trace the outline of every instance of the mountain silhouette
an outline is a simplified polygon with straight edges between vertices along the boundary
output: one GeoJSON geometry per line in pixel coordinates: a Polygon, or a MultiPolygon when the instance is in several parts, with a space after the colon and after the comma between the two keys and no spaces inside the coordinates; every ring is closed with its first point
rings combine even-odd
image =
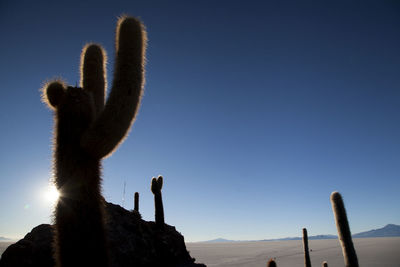
{"type": "Polygon", "coordinates": [[[374,229],[372,230],[359,233],[353,235],[354,238],[360,238],[379,237],[400,237],[400,226],[398,225],[393,224],[389,224],[384,227],[379,229],[374,229]]]}

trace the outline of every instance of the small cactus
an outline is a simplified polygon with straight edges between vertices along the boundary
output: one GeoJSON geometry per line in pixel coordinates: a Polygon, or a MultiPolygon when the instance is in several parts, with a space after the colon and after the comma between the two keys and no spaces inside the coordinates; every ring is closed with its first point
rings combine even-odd
{"type": "Polygon", "coordinates": [[[267,265],[267,267],[276,267],[277,265],[274,259],[271,258],[268,262],[267,265]]]}
{"type": "Polygon", "coordinates": [[[303,239],[304,257],[305,257],[304,260],[305,267],[311,267],[311,263],[310,259],[308,243],[308,238],[307,229],[305,228],[302,229],[303,235],[303,239]]]}
{"type": "Polygon", "coordinates": [[[327,261],[323,261],[322,263],[322,267],[328,267],[328,265],[327,261]]]}
{"type": "Polygon", "coordinates": [[[135,192],[134,197],[134,211],[139,212],[139,193],[137,192],[135,192]]]}
{"type": "Polygon", "coordinates": [[[155,219],[156,225],[161,229],[165,228],[164,227],[164,214],[162,198],[161,190],[163,185],[163,178],[164,177],[160,176],[157,178],[153,177],[152,179],[151,186],[151,190],[154,195],[155,205],[155,219]]]}
{"type": "Polygon", "coordinates": [[[331,200],[332,208],[334,213],[336,225],[340,242],[341,243],[342,251],[344,257],[345,267],[358,267],[358,261],[355,249],[353,244],[349,225],[342,197],[339,192],[333,192],[331,195],[331,200]]]}

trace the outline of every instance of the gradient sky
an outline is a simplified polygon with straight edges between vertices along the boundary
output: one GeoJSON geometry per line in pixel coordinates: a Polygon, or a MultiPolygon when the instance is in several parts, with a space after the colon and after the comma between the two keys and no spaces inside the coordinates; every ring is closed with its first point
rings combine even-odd
{"type": "Polygon", "coordinates": [[[124,181],[126,185],[125,209],[133,209],[133,192],[138,191],[141,195],[140,209],[144,219],[154,220],[153,196],[150,190],[150,179],[160,173],[165,177],[163,193],[166,222],[177,227],[187,241],[207,240],[219,237],[241,240],[300,236],[302,227],[308,227],[309,235],[337,233],[328,196],[334,190],[343,194],[353,233],[381,227],[389,223],[400,224],[400,30],[400,1],[109,1],[67,1],[1,1],[0,5],[0,78],[1,84],[0,113],[0,204],[0,236],[15,238],[22,237],[38,224],[51,222],[52,206],[43,196],[51,177],[53,113],[41,102],[39,89],[46,80],[61,76],[71,85],[79,84],[79,64],[81,47],[88,42],[98,42],[104,46],[109,55],[108,74],[111,82],[114,53],[114,33],[117,17],[123,13],[140,17],[146,25],[149,36],[145,93],[137,119],[126,141],[111,157],[103,161],[103,193],[107,201],[122,205],[124,181]]]}

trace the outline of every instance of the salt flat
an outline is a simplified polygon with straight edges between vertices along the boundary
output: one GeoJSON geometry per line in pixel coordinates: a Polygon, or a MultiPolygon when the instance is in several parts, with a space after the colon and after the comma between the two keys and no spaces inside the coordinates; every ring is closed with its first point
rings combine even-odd
{"type": "MultiPolygon", "coordinates": [[[[257,266],[266,266],[266,263],[269,258],[276,258],[278,267],[304,267],[302,240],[295,241],[275,241],[243,242],[207,243],[187,243],[186,245],[192,257],[196,258],[196,262],[203,263],[209,267],[238,266],[244,266],[248,267],[257,266]]],[[[353,240],[358,257],[360,266],[364,267],[381,266],[400,267],[400,237],[393,237],[391,238],[359,238],[353,240]]],[[[340,245],[338,239],[330,239],[326,240],[309,240],[310,255],[313,266],[321,266],[322,261],[326,260],[329,267],[344,266],[344,262],[340,245]]]]}

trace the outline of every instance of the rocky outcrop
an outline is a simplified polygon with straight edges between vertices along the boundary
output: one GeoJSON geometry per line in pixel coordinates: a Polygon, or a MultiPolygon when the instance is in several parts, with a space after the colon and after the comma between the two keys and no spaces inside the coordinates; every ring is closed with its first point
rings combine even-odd
{"type": "MultiPolygon", "coordinates": [[[[117,205],[107,203],[106,208],[108,218],[106,224],[111,265],[113,267],[134,267],[166,266],[187,267],[191,266],[204,267],[206,265],[194,263],[195,259],[191,258],[186,248],[184,241],[184,237],[172,226],[166,224],[163,230],[159,229],[154,222],[149,222],[142,220],[140,214],[134,211],[128,211],[117,205]]],[[[43,224],[36,227],[21,240],[7,248],[0,260],[0,267],[31,267],[35,266],[46,267],[54,267],[54,261],[52,255],[52,226],[47,224],[43,224]]]]}

